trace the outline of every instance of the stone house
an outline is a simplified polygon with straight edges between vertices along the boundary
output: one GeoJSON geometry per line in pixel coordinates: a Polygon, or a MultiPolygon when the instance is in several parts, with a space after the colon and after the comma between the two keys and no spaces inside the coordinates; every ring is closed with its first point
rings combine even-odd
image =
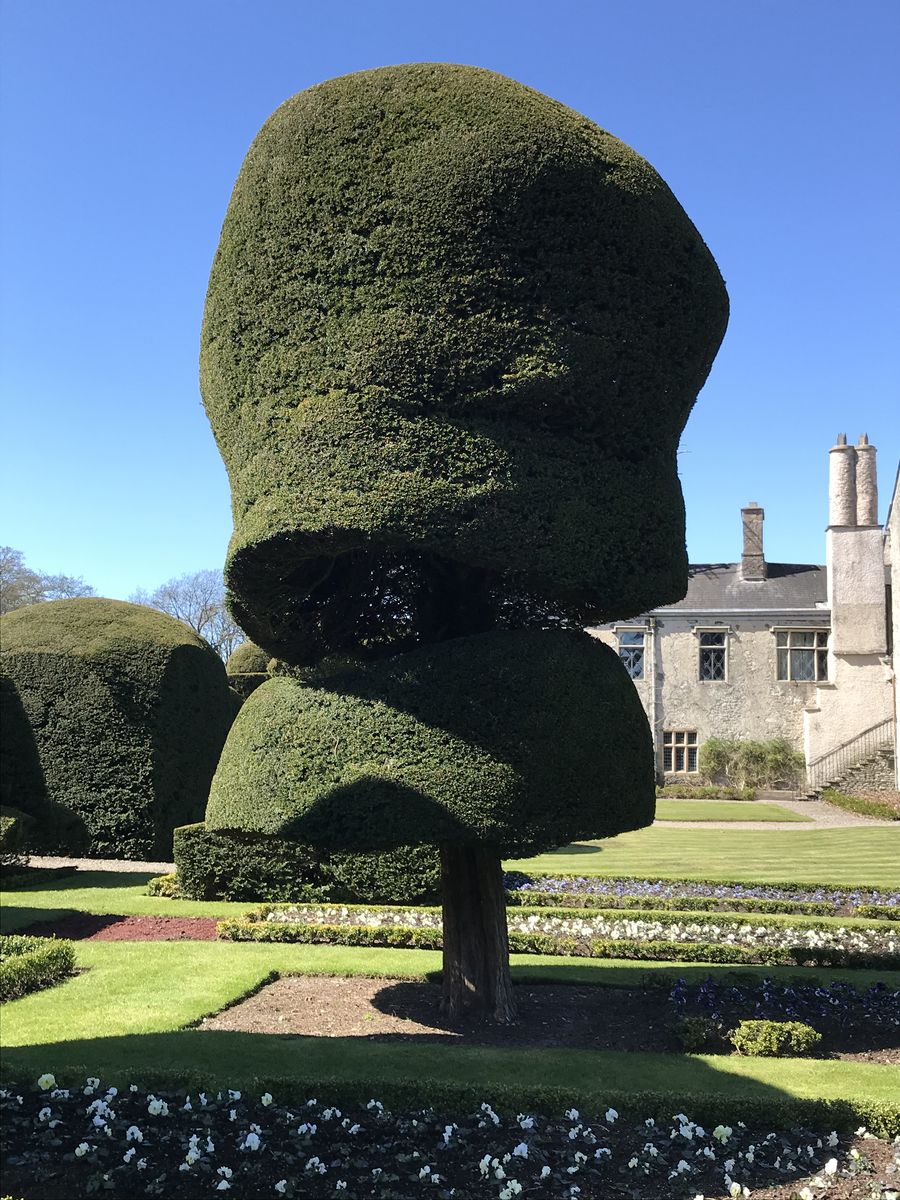
{"type": "Polygon", "coordinates": [[[829,511],[824,564],[767,563],[763,543],[764,510],[753,502],[742,510],[743,550],[739,563],[690,565],[688,593],[681,602],[589,631],[618,651],[642,700],[653,733],[659,778],[674,781],[697,776],[699,747],[710,737],[766,741],[785,737],[806,759],[808,786],[819,787],[839,779],[853,764],[873,762],[873,770],[886,772],[886,749],[894,747],[897,721],[892,656],[889,572],[900,567],[900,503],[895,495],[891,508],[894,551],[877,518],[876,450],[864,435],[851,447],[842,434],[830,452],[829,511]]]}

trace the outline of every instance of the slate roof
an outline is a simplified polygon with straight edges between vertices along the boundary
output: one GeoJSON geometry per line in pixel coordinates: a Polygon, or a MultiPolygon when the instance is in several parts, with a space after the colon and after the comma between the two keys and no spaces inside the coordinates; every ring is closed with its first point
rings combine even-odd
{"type": "Polygon", "coordinates": [[[686,598],[675,604],[664,606],[656,611],[688,610],[733,611],[760,609],[785,611],[821,608],[827,612],[827,577],[825,565],[767,563],[768,578],[761,581],[743,581],[738,564],[690,564],[689,569],[689,584],[686,598]]]}

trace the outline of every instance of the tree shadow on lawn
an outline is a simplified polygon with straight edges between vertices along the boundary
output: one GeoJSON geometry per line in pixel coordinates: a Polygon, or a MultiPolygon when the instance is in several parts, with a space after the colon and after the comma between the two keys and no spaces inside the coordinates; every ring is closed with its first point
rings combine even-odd
{"type": "Polygon", "coordinates": [[[360,1037],[324,1037],[187,1029],[173,1032],[102,1037],[6,1048],[3,1055],[3,1077],[24,1082],[52,1070],[61,1086],[74,1086],[90,1074],[121,1089],[133,1083],[176,1091],[218,1090],[230,1087],[259,1093],[269,1089],[283,1101],[308,1093],[323,1101],[332,1095],[362,1104],[372,1097],[420,1105],[432,1090],[438,1105],[495,1099],[558,1114],[573,1103],[594,1108],[643,1093],[667,1093],[662,1107],[667,1116],[675,1098],[695,1120],[729,1120],[728,1101],[751,1109],[791,1099],[790,1093],[763,1080],[720,1071],[703,1059],[681,1055],[596,1052],[563,1048],[534,1049],[375,1042],[360,1037]]]}
{"type": "Polygon", "coordinates": [[[25,907],[7,904],[3,904],[0,908],[0,934],[5,935],[16,933],[31,933],[30,927],[37,922],[45,923],[54,923],[75,916],[75,910],[69,909],[56,909],[25,907]]]}
{"type": "Polygon", "coordinates": [[[72,872],[63,873],[54,869],[36,868],[34,875],[29,874],[3,883],[3,891],[11,893],[26,893],[30,891],[59,891],[93,889],[103,889],[145,887],[151,879],[158,877],[158,872],[99,871],[76,869],[72,872]]]}

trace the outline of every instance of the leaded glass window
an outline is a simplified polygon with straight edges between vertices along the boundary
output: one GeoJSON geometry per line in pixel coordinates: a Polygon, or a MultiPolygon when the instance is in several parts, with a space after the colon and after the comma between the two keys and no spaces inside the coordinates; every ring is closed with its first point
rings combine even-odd
{"type": "Polygon", "coordinates": [[[828,630],[782,630],[776,632],[777,680],[794,681],[819,682],[827,680],[827,652],[828,630]]]}
{"type": "Polygon", "coordinates": [[[708,631],[699,633],[700,644],[699,655],[699,680],[705,682],[726,680],[726,633],[722,631],[708,631]]]}
{"type": "Polygon", "coordinates": [[[681,730],[668,730],[663,733],[663,767],[664,773],[696,773],[698,769],[697,760],[698,749],[697,742],[697,731],[681,730]]]}
{"type": "Polygon", "coordinates": [[[630,677],[635,681],[644,678],[644,662],[645,632],[641,630],[619,630],[618,637],[619,656],[626,668],[630,677]]]}

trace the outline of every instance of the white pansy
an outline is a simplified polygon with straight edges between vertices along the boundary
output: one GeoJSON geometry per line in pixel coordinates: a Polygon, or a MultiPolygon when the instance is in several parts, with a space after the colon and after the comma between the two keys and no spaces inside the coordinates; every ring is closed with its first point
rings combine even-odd
{"type": "Polygon", "coordinates": [[[122,1162],[126,1163],[130,1163],[136,1154],[136,1149],[132,1146],[123,1156],[122,1162]]]}
{"type": "Polygon", "coordinates": [[[81,1142],[75,1149],[74,1153],[78,1157],[83,1157],[89,1152],[90,1148],[86,1142],[81,1142]]]}
{"type": "Polygon", "coordinates": [[[233,1175],[232,1169],[227,1166],[222,1166],[217,1169],[217,1173],[222,1176],[226,1179],[230,1179],[233,1175]]]}
{"type": "Polygon", "coordinates": [[[148,1103],[148,1113],[151,1115],[160,1115],[164,1116],[168,1115],[168,1106],[165,1100],[154,1098],[148,1103]]]}
{"type": "Polygon", "coordinates": [[[52,1115],[52,1109],[45,1106],[39,1111],[38,1115],[38,1119],[43,1122],[49,1120],[52,1115]]]}
{"type": "MultiPolygon", "coordinates": [[[[275,1191],[280,1194],[284,1194],[287,1186],[287,1179],[282,1179],[275,1183],[274,1188],[275,1191]]],[[[337,1181],[338,1188],[342,1181],[337,1181]]]]}
{"type": "Polygon", "coordinates": [[[232,1185],[226,1179],[222,1179],[216,1186],[216,1190],[226,1190],[230,1189],[232,1185]]]}
{"type": "Polygon", "coordinates": [[[723,1144],[731,1138],[733,1131],[731,1127],[720,1124],[712,1130],[712,1136],[718,1140],[723,1144]]]}
{"type": "Polygon", "coordinates": [[[529,1130],[533,1128],[535,1123],[533,1116],[523,1114],[519,1114],[516,1119],[521,1128],[525,1130],[529,1130]]]}
{"type": "Polygon", "coordinates": [[[37,1081],[38,1087],[42,1090],[48,1090],[56,1086],[56,1080],[54,1074],[46,1073],[40,1076],[37,1081]]]}
{"type": "Polygon", "coordinates": [[[528,1159],[528,1145],[523,1142],[516,1145],[512,1151],[512,1155],[516,1157],[520,1157],[524,1159],[528,1159]]]}
{"type": "Polygon", "coordinates": [[[258,1151],[261,1145],[261,1141],[258,1134],[251,1131],[246,1136],[243,1142],[239,1148],[242,1150],[258,1151]]]}
{"type": "Polygon", "coordinates": [[[546,1165],[542,1167],[540,1175],[542,1179],[546,1178],[550,1175],[551,1171],[549,1166],[546,1165]]]}
{"type": "Polygon", "coordinates": [[[827,1175],[836,1175],[838,1168],[838,1162],[836,1158],[831,1158],[824,1164],[824,1170],[827,1175]]]}
{"type": "Polygon", "coordinates": [[[615,1109],[610,1107],[607,1110],[605,1114],[605,1119],[607,1123],[612,1124],[618,1119],[618,1113],[615,1109]]]}
{"type": "Polygon", "coordinates": [[[143,1142],[143,1134],[139,1127],[133,1124],[126,1131],[126,1141],[132,1141],[143,1142]]]}
{"type": "Polygon", "coordinates": [[[265,1091],[260,1098],[262,1105],[268,1107],[273,1103],[273,1097],[271,1093],[265,1091]]]}

